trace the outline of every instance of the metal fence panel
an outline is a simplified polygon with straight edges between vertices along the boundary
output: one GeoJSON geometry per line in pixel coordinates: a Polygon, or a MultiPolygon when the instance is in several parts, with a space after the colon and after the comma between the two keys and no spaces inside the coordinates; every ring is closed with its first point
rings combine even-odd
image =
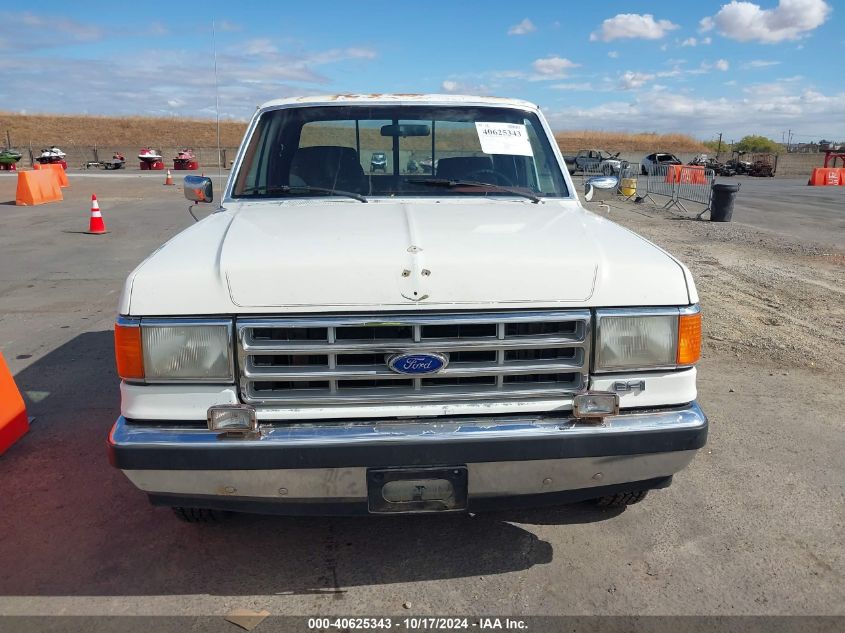
{"type": "Polygon", "coordinates": [[[705,211],[709,207],[712,191],[712,187],[715,181],[715,171],[698,166],[672,165],[656,165],[649,168],[646,178],[646,199],[652,194],[664,196],[669,198],[663,208],[668,209],[674,206],[687,211],[682,201],[686,201],[705,205],[705,211]]]}
{"type": "Polygon", "coordinates": [[[706,169],[702,167],[688,166],[684,166],[679,171],[676,185],[677,185],[676,203],[682,208],[684,208],[680,201],[681,200],[702,204],[709,207],[712,188],[715,178],[715,172],[711,169],[706,169]]]}
{"type": "Polygon", "coordinates": [[[667,196],[674,200],[675,188],[675,184],[668,165],[655,165],[653,164],[649,166],[648,173],[646,177],[646,197],[650,197],[650,194],[667,196]]]}

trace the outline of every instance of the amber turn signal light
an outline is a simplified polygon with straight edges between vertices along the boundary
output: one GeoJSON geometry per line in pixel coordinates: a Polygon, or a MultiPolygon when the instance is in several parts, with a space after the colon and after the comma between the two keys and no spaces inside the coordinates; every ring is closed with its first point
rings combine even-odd
{"type": "Polygon", "coordinates": [[[145,375],[141,339],[141,328],[137,326],[128,326],[116,324],[114,332],[117,372],[121,379],[143,379],[145,375]]]}
{"type": "Polygon", "coordinates": [[[696,363],[700,359],[701,353],[701,312],[693,314],[683,314],[679,316],[678,330],[677,365],[691,365],[696,363]]]}

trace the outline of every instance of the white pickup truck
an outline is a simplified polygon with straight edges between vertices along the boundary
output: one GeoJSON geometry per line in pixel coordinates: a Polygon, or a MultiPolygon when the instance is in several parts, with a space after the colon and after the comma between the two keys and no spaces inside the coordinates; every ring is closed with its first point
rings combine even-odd
{"type": "MultiPolygon", "coordinates": [[[[211,214],[171,239],[136,268],[126,281],[115,329],[117,366],[121,381],[121,413],[109,436],[110,461],[157,505],[170,506],[186,521],[214,521],[221,511],[314,514],[457,512],[591,500],[610,506],[638,502],[651,489],[665,487],[706,442],[708,424],[696,401],[696,365],[700,352],[701,321],[695,285],[686,266],[654,244],[581,206],[547,122],[536,106],[519,100],[433,95],[340,95],[270,101],[255,112],[217,207],[211,214]],[[411,154],[436,166],[433,174],[407,170],[411,154]],[[369,169],[373,154],[387,157],[385,171],[369,169]]],[[[211,180],[190,175],[185,180],[186,195],[194,202],[212,202],[211,180]]]]}

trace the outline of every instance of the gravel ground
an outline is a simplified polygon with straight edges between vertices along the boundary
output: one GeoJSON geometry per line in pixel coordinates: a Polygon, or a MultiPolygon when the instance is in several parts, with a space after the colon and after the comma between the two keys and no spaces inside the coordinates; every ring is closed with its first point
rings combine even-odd
{"type": "MultiPolygon", "coordinates": [[[[695,220],[695,213],[683,214],[663,211],[653,205],[615,202],[609,218],[653,241],[683,261],[693,273],[702,301],[707,352],[719,354],[734,354],[737,358],[800,367],[818,367],[835,371],[843,369],[845,361],[845,251],[832,245],[808,243],[736,223],[715,223],[695,220]]],[[[606,213],[595,205],[591,205],[599,213],[606,213]]]]}

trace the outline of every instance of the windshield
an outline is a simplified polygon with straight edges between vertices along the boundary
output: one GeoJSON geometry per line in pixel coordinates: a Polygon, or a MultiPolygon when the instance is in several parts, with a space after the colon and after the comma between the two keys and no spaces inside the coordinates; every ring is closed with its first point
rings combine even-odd
{"type": "Polygon", "coordinates": [[[519,109],[451,106],[309,106],[268,111],[262,115],[249,142],[233,188],[234,198],[270,198],[356,194],[367,196],[491,196],[568,197],[564,179],[537,115],[519,109]]]}

